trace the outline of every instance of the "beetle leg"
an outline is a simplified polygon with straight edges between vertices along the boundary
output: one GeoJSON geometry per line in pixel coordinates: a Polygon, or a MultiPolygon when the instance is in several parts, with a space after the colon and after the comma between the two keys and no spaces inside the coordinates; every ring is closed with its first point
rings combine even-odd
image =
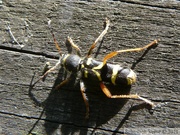
{"type": "Polygon", "coordinates": [[[61,87],[65,85],[70,81],[72,77],[71,76],[72,74],[67,72],[66,80],[65,78],[61,83],[60,81],[60,85],[59,83],[55,88],[55,90],[57,90],[61,88],[61,87]]]}
{"type": "MultiPolygon", "coordinates": [[[[50,66],[50,62],[46,62],[46,63],[43,70],[42,74],[43,76],[46,72],[47,71],[51,68],[50,66]]],[[[46,76],[41,80],[44,82],[46,78],[46,76]]]]}
{"type": "Polygon", "coordinates": [[[92,51],[95,47],[98,41],[102,39],[107,32],[108,29],[110,24],[110,22],[106,17],[105,24],[105,28],[101,34],[99,36],[94,42],[91,46],[87,54],[87,58],[88,57],[91,55],[92,51]]]}
{"type": "Polygon", "coordinates": [[[63,85],[67,84],[71,79],[71,77],[69,77],[64,80],[54,88],[57,90],[60,89],[63,85]]]}
{"type": "Polygon", "coordinates": [[[135,94],[125,95],[112,95],[108,88],[102,83],[104,82],[100,82],[100,86],[104,94],[109,98],[121,98],[125,99],[123,98],[135,99],[139,99],[147,103],[148,105],[149,103],[152,107],[153,109],[155,106],[155,104],[149,100],[139,96],[140,95],[135,94]]]}
{"type": "Polygon", "coordinates": [[[84,83],[81,79],[80,82],[80,88],[82,95],[86,108],[86,114],[85,118],[88,119],[89,117],[89,105],[88,98],[85,92],[86,92],[86,88],[84,83]]]}
{"type": "Polygon", "coordinates": [[[78,55],[81,56],[80,52],[81,52],[78,46],[78,45],[75,44],[72,39],[68,36],[66,41],[66,45],[68,50],[68,53],[72,53],[72,48],[74,48],[77,52],[78,55]]]}
{"type": "Polygon", "coordinates": [[[48,73],[49,73],[56,69],[60,64],[60,60],[59,60],[54,67],[53,67],[48,70],[35,82],[31,87],[34,87],[36,83],[40,82],[39,81],[44,79],[44,77],[46,77],[48,73]]]}
{"type": "Polygon", "coordinates": [[[100,69],[106,64],[107,60],[112,58],[118,54],[120,53],[127,52],[138,52],[146,49],[158,43],[158,40],[155,40],[153,41],[147,45],[143,47],[139,48],[128,49],[124,50],[115,51],[108,54],[104,57],[102,64],[98,65],[99,66],[92,68],[95,69],[100,69]]]}

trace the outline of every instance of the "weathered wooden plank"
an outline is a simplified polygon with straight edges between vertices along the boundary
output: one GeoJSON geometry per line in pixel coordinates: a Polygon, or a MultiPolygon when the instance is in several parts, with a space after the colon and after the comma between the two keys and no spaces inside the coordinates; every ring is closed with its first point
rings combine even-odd
{"type": "Polygon", "coordinates": [[[179,45],[180,23],[179,2],[175,1],[171,3],[158,1],[148,3],[144,1],[135,2],[130,0],[126,1],[94,2],[82,1],[71,2],[59,1],[51,1],[38,2],[36,1],[2,2],[0,16],[1,17],[0,34],[1,39],[0,42],[1,54],[0,65],[0,83],[1,87],[0,92],[0,106],[1,110],[0,115],[0,134],[26,134],[30,131],[40,134],[98,134],[112,134],[119,133],[133,134],[132,128],[137,133],[143,133],[142,129],[147,129],[157,127],[163,132],[162,128],[173,128],[175,129],[170,131],[179,131],[175,128],[180,128],[179,121],[180,101],[179,96],[179,45]],[[48,29],[47,24],[48,18],[52,20],[52,26],[63,51],[66,51],[64,43],[67,36],[71,36],[80,47],[84,55],[85,53],[103,28],[102,26],[105,16],[111,20],[111,25],[109,30],[99,51],[95,50],[94,54],[98,53],[97,59],[101,60],[106,53],[116,50],[142,46],[157,38],[162,39],[157,47],[148,51],[142,59],[140,58],[144,53],[133,53],[120,55],[112,60],[123,65],[133,66],[138,75],[138,82],[131,89],[131,93],[137,93],[152,100],[156,103],[160,103],[164,104],[161,108],[157,108],[152,116],[145,109],[130,113],[130,107],[142,103],[137,101],[129,100],[126,104],[121,100],[108,100],[103,94],[97,86],[88,84],[88,95],[90,99],[90,107],[91,109],[89,121],[84,119],[85,109],[78,84],[73,87],[73,82],[59,91],[53,91],[53,87],[61,80],[63,74],[62,70],[54,72],[47,77],[45,82],[39,83],[32,91],[35,98],[40,102],[44,102],[45,106],[41,107],[35,105],[32,95],[29,94],[29,85],[33,76],[35,71],[37,72],[34,80],[36,80],[46,62],[49,61],[54,65],[57,61],[58,54],[53,42],[52,37],[48,29]],[[10,36],[6,30],[7,23],[10,23],[11,30],[15,37],[19,43],[26,46],[21,49],[11,42],[10,36]]]}
{"type": "Polygon", "coordinates": [[[156,0],[147,1],[139,0],[140,1],[134,0],[121,0],[121,2],[126,2],[132,4],[137,4],[147,6],[151,6],[161,8],[176,9],[178,9],[179,11],[180,3],[175,0],[164,1],[156,0]]]}

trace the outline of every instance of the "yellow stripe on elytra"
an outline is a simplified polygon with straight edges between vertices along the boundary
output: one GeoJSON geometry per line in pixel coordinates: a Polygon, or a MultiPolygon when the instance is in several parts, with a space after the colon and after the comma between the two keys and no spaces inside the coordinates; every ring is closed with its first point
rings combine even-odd
{"type": "Polygon", "coordinates": [[[115,82],[117,77],[119,66],[120,65],[115,65],[113,68],[112,74],[111,77],[111,81],[115,86],[116,84],[115,82]]]}
{"type": "Polygon", "coordinates": [[[103,81],[102,80],[100,73],[93,69],[92,70],[96,75],[98,77],[99,81],[103,81]]]}

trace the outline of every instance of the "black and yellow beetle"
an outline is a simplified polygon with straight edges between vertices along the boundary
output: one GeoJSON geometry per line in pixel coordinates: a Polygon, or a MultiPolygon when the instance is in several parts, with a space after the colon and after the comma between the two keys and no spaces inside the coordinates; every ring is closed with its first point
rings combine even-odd
{"type": "MultiPolygon", "coordinates": [[[[99,83],[100,87],[105,95],[109,98],[124,98],[135,99],[139,99],[145,102],[151,106],[151,108],[155,107],[155,104],[149,100],[142,97],[136,94],[122,95],[112,95],[110,90],[105,86],[104,82],[108,83],[112,85],[131,85],[135,83],[136,81],[136,75],[132,69],[122,67],[119,65],[107,63],[107,60],[115,56],[120,53],[127,52],[138,52],[146,49],[158,43],[158,40],[155,40],[143,47],[139,48],[120,50],[112,52],[106,55],[102,61],[98,61],[90,57],[92,51],[96,46],[97,42],[101,40],[107,32],[108,28],[109,28],[110,22],[107,18],[105,21],[105,27],[101,34],[99,36],[92,45],[87,53],[86,57],[81,57],[79,48],[73,41],[70,37],[67,38],[66,45],[68,48],[68,53],[66,54],[62,54],[60,50],[60,48],[56,40],[51,27],[50,24],[50,20],[48,23],[57,49],[58,49],[60,56],[59,60],[54,67],[51,68],[46,71],[43,76],[40,77],[32,86],[32,87],[38,82],[44,78],[47,74],[54,70],[59,66],[63,67],[66,71],[71,74],[75,74],[80,73],[80,88],[86,107],[86,118],[90,117],[89,116],[89,107],[88,98],[85,93],[86,89],[83,79],[83,78],[96,80],[94,81],[98,83],[99,83]],[[72,53],[72,48],[73,48],[77,51],[77,55],[73,54],[72,53]]],[[[56,88],[58,88],[65,84],[70,80],[70,76],[68,76],[64,81],[59,84],[56,88]]]]}

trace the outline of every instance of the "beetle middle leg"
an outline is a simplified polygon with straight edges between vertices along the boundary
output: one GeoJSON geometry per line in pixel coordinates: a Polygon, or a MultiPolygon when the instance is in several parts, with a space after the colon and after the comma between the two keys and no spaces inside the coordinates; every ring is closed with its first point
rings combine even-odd
{"type": "Polygon", "coordinates": [[[86,90],[85,84],[84,84],[83,80],[80,80],[80,88],[83,99],[86,107],[86,114],[85,118],[88,119],[89,117],[89,105],[88,98],[85,92],[86,90]]]}
{"type": "Polygon", "coordinates": [[[112,95],[108,88],[102,83],[104,82],[100,82],[100,86],[104,94],[109,98],[121,98],[125,99],[123,98],[135,99],[139,99],[145,102],[150,105],[151,105],[152,108],[156,107],[155,106],[155,104],[149,100],[142,97],[136,94],[124,95],[112,95]]]}

